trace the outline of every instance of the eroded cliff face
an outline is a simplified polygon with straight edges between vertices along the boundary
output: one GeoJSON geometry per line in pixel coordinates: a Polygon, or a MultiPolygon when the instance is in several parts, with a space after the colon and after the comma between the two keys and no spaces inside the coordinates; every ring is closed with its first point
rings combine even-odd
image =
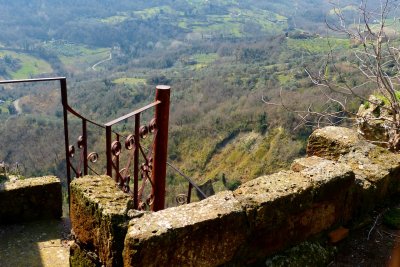
{"type": "Polygon", "coordinates": [[[308,156],[294,161],[291,169],[252,180],[242,185],[235,191],[225,191],[199,202],[147,214],[130,211],[129,201],[114,185],[110,177],[85,177],[74,181],[71,186],[71,217],[77,243],[72,255],[80,255],[81,260],[70,261],[72,266],[76,266],[90,255],[99,255],[95,264],[105,264],[109,266],[118,266],[114,259],[125,266],[206,266],[235,265],[240,266],[253,263],[265,257],[306,240],[316,235],[320,235],[338,225],[363,215],[381,201],[400,190],[400,156],[370,143],[359,137],[356,131],[338,127],[327,127],[316,131],[311,135],[307,150],[308,156]]]}

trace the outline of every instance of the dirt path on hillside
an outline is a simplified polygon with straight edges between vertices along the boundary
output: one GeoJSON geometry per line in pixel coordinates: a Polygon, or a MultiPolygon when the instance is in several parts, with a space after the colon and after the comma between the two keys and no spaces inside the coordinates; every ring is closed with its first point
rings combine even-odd
{"type": "Polygon", "coordinates": [[[106,59],[100,61],[93,65],[92,68],[95,72],[96,71],[96,67],[101,64],[108,61],[112,60],[112,54],[110,51],[109,55],[110,56],[106,59]]]}

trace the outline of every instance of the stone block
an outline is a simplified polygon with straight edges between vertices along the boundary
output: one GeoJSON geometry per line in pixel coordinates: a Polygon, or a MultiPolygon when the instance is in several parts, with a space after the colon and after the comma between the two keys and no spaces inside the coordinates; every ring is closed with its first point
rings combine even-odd
{"type": "Polygon", "coordinates": [[[125,240],[124,259],[124,266],[218,266],[229,261],[246,238],[248,231],[245,214],[239,202],[233,196],[233,192],[226,191],[217,194],[202,201],[168,209],[145,215],[141,218],[132,220],[125,240]]]}
{"type": "Polygon", "coordinates": [[[355,216],[361,216],[372,210],[376,205],[388,198],[392,195],[400,191],[400,155],[392,153],[381,147],[372,145],[370,146],[359,147],[344,155],[339,160],[339,162],[343,162],[350,166],[356,175],[355,188],[355,196],[354,201],[357,207],[355,216]]]}
{"type": "Polygon", "coordinates": [[[20,180],[8,181],[0,184],[0,223],[13,223],[48,218],[61,218],[62,214],[62,193],[60,180],[53,176],[47,176],[45,177],[32,178],[20,180]]]}
{"type": "Polygon", "coordinates": [[[324,128],[314,131],[309,138],[307,148],[307,156],[318,156],[322,158],[336,160],[342,155],[347,153],[356,146],[366,146],[371,145],[363,139],[359,137],[356,131],[347,128],[341,127],[328,126],[324,128]]]}
{"type": "Polygon", "coordinates": [[[246,211],[251,230],[251,234],[245,244],[235,257],[235,261],[245,265],[252,263],[287,247],[298,243],[333,226],[338,223],[350,219],[352,206],[347,204],[354,181],[354,173],[347,165],[328,160],[314,159],[315,163],[303,168],[299,172],[289,171],[284,171],[255,179],[244,184],[233,193],[246,211]]]}
{"type": "MultiPolygon", "coordinates": [[[[307,149],[308,155],[317,155],[324,158],[336,160],[349,166],[355,174],[354,192],[352,201],[354,206],[354,216],[357,217],[364,215],[373,209],[375,205],[394,194],[400,192],[400,155],[392,153],[386,149],[367,142],[362,138],[360,138],[356,131],[350,129],[338,127],[328,127],[316,130],[310,137],[307,149]]],[[[294,162],[294,168],[301,168],[300,164],[294,162]]],[[[303,165],[308,164],[304,162],[303,165]]]]}
{"type": "Polygon", "coordinates": [[[122,266],[122,254],[124,241],[129,220],[128,211],[133,208],[133,202],[129,195],[125,194],[118,188],[117,188],[113,179],[107,176],[87,176],[73,180],[71,184],[70,217],[71,218],[72,230],[76,238],[84,249],[89,251],[93,251],[98,255],[101,262],[106,266],[122,266]]]}
{"type": "Polygon", "coordinates": [[[244,184],[234,191],[235,198],[239,200],[243,207],[246,211],[251,227],[257,229],[268,227],[273,227],[282,223],[286,220],[286,216],[290,213],[307,209],[311,207],[313,199],[312,191],[313,187],[309,180],[299,173],[290,171],[284,171],[270,175],[259,177],[244,184]]]}

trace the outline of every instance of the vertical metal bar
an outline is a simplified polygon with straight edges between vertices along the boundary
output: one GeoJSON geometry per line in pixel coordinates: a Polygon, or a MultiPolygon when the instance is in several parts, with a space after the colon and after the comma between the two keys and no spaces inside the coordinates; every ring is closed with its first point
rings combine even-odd
{"type": "Polygon", "coordinates": [[[69,154],[69,140],[68,119],[68,110],[67,87],[66,78],[61,78],[60,80],[61,96],[61,100],[63,108],[64,131],[65,147],[66,164],[67,178],[68,201],[69,204],[70,197],[70,193],[71,173],[71,164],[69,154]]]}
{"type": "Polygon", "coordinates": [[[156,87],[156,95],[155,99],[161,101],[161,104],[157,105],[155,109],[155,117],[157,130],[156,137],[153,150],[154,155],[153,158],[153,166],[152,179],[154,187],[152,189],[152,193],[154,200],[150,210],[156,211],[164,209],[165,205],[166,167],[167,160],[168,140],[169,113],[170,99],[170,86],[160,85],[156,87]]]}
{"type": "Polygon", "coordinates": [[[187,203],[190,203],[191,201],[191,197],[193,186],[189,181],[188,193],[187,198],[187,203]]]}
{"type": "Polygon", "coordinates": [[[88,175],[88,158],[87,160],[88,155],[87,138],[87,122],[84,118],[82,121],[82,128],[83,146],[83,162],[84,170],[83,174],[86,175],[88,175]]]}
{"type": "Polygon", "coordinates": [[[134,198],[134,209],[138,209],[139,203],[138,195],[138,191],[139,181],[138,183],[139,175],[139,145],[140,139],[139,135],[140,123],[140,113],[135,115],[135,129],[134,140],[135,144],[134,157],[134,192],[133,190],[134,198]]]}
{"type": "MultiPolygon", "coordinates": [[[[119,178],[120,166],[119,155],[116,155],[115,164],[116,168],[115,172],[115,176],[114,178],[116,183],[119,184],[119,182],[121,182],[119,178]]],[[[118,141],[119,143],[120,137],[117,133],[116,136],[116,141],[118,141]]]]}
{"type": "Polygon", "coordinates": [[[107,169],[106,174],[111,177],[112,177],[112,160],[111,143],[111,126],[106,126],[106,153],[107,165],[107,169]]]}

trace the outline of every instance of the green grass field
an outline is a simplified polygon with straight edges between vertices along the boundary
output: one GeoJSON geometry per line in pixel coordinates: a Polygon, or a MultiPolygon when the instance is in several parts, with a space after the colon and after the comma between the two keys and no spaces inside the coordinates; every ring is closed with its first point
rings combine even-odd
{"type": "Polygon", "coordinates": [[[14,72],[10,72],[11,77],[14,79],[20,79],[29,78],[33,76],[46,73],[50,73],[53,71],[50,64],[48,62],[24,53],[19,53],[12,51],[6,50],[2,50],[4,51],[0,51],[0,57],[3,57],[7,55],[11,56],[20,60],[22,65],[20,69],[14,72]]]}
{"type": "Polygon", "coordinates": [[[313,54],[326,53],[330,52],[331,50],[350,49],[351,45],[349,39],[329,38],[324,38],[302,39],[293,39],[289,38],[287,44],[289,49],[295,51],[301,51],[299,52],[305,51],[313,54]]]}
{"type": "Polygon", "coordinates": [[[75,44],[59,44],[54,43],[50,44],[45,44],[44,47],[56,53],[59,57],[61,61],[68,70],[75,71],[83,71],[89,68],[94,64],[109,57],[110,49],[108,48],[91,48],[87,46],[83,45],[75,44]]]}
{"type": "Polygon", "coordinates": [[[191,68],[195,70],[206,67],[213,62],[218,59],[218,54],[214,53],[210,53],[206,54],[195,54],[191,56],[197,63],[191,66],[191,68]]]}
{"type": "Polygon", "coordinates": [[[125,85],[134,86],[140,84],[146,84],[146,79],[140,78],[131,78],[125,77],[123,78],[119,78],[114,80],[113,83],[117,84],[121,84],[125,85]]]}

